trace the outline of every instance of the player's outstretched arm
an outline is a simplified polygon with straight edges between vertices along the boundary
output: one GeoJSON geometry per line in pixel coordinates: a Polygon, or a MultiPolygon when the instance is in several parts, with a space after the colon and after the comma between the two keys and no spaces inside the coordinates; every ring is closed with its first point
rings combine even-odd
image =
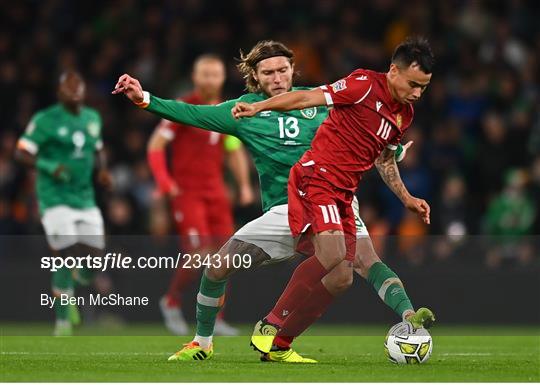
{"type": "Polygon", "coordinates": [[[386,184],[402,202],[408,209],[416,213],[420,216],[424,223],[429,224],[430,222],[430,206],[425,200],[418,198],[412,196],[405,186],[400,176],[398,167],[395,158],[395,151],[386,148],[375,162],[376,167],[379,173],[386,184]]]}
{"type": "Polygon", "coordinates": [[[251,104],[243,102],[238,102],[231,110],[233,117],[236,119],[243,117],[251,117],[262,111],[270,110],[281,111],[300,110],[306,108],[326,105],[326,100],[323,91],[319,88],[315,88],[311,90],[302,90],[287,92],[262,101],[251,104]]]}
{"type": "Polygon", "coordinates": [[[127,74],[123,74],[118,80],[111,94],[125,94],[135,105],[167,120],[208,130],[227,134],[238,135],[236,131],[237,123],[230,114],[230,110],[235,101],[230,101],[222,103],[218,105],[194,105],[175,100],[162,99],[152,95],[148,92],[144,91],[139,81],[127,74]]]}

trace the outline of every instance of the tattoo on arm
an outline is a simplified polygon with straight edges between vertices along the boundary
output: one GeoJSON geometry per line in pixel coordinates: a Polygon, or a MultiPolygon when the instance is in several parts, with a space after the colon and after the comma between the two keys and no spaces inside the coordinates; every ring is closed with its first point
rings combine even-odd
{"type": "Polygon", "coordinates": [[[402,202],[410,195],[401,178],[399,172],[399,170],[395,161],[394,153],[395,152],[385,148],[375,163],[377,169],[381,177],[386,184],[402,202]]]}

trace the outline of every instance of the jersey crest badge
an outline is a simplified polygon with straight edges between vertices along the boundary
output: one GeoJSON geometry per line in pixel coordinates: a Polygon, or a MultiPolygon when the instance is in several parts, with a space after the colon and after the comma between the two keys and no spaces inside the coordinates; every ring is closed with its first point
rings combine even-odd
{"type": "Polygon", "coordinates": [[[90,135],[94,137],[98,137],[99,133],[99,124],[95,122],[91,122],[87,125],[87,129],[90,135]]]}
{"type": "Polygon", "coordinates": [[[345,79],[341,79],[331,84],[332,90],[333,88],[334,93],[336,93],[343,90],[347,88],[346,81],[345,79]]]}
{"type": "Polygon", "coordinates": [[[402,118],[401,114],[398,114],[396,118],[396,124],[399,129],[401,128],[402,124],[402,118]]]}
{"type": "Polygon", "coordinates": [[[302,116],[307,119],[312,119],[316,116],[317,112],[317,107],[310,107],[312,108],[307,108],[300,110],[302,116]]]}

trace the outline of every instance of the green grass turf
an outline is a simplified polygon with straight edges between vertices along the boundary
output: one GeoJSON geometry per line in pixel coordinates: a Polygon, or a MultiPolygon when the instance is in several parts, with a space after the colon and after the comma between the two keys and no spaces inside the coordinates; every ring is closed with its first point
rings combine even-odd
{"type": "MultiPolygon", "coordinates": [[[[295,345],[298,351],[319,360],[317,365],[296,365],[259,362],[257,354],[248,347],[249,337],[219,337],[215,339],[216,352],[212,360],[202,362],[170,363],[166,361],[168,355],[174,352],[186,338],[165,336],[162,327],[153,325],[124,327],[113,332],[92,328],[79,330],[76,337],[56,338],[43,335],[51,332],[51,327],[46,325],[0,325],[2,332],[0,344],[0,381],[68,381],[117,382],[121,381],[154,382],[339,382],[386,381],[419,382],[423,381],[438,382],[454,381],[461,382],[492,381],[503,382],[508,381],[517,382],[540,381],[540,337],[538,328],[503,327],[436,327],[432,332],[434,339],[434,351],[429,363],[416,366],[400,366],[389,363],[383,355],[383,340],[386,327],[334,326],[319,327],[297,341],[295,345]],[[99,333],[112,335],[95,335],[99,333]]],[[[248,327],[242,330],[247,333],[248,327]]]]}

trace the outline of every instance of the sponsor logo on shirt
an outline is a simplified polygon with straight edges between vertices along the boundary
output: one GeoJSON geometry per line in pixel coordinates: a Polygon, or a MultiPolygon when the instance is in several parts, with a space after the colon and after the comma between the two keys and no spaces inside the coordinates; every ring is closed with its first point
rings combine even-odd
{"type": "Polygon", "coordinates": [[[356,80],[360,80],[363,81],[368,79],[369,78],[365,75],[363,75],[361,76],[356,78],[356,80]]]}
{"type": "Polygon", "coordinates": [[[68,130],[67,127],[63,126],[62,126],[60,127],[59,127],[57,132],[59,136],[65,136],[68,134],[68,130]]]}
{"type": "Polygon", "coordinates": [[[303,117],[304,117],[307,119],[312,119],[316,116],[317,112],[317,107],[310,107],[312,108],[307,108],[300,110],[301,113],[303,117]]]}
{"type": "Polygon", "coordinates": [[[336,93],[343,90],[347,88],[345,79],[341,79],[331,84],[332,90],[333,88],[334,93],[336,93]]]}
{"type": "Polygon", "coordinates": [[[268,117],[270,116],[272,111],[261,111],[259,114],[260,117],[268,117]]]}
{"type": "Polygon", "coordinates": [[[284,142],[283,145],[291,146],[293,145],[297,145],[302,144],[294,140],[288,140],[284,142]]]}

